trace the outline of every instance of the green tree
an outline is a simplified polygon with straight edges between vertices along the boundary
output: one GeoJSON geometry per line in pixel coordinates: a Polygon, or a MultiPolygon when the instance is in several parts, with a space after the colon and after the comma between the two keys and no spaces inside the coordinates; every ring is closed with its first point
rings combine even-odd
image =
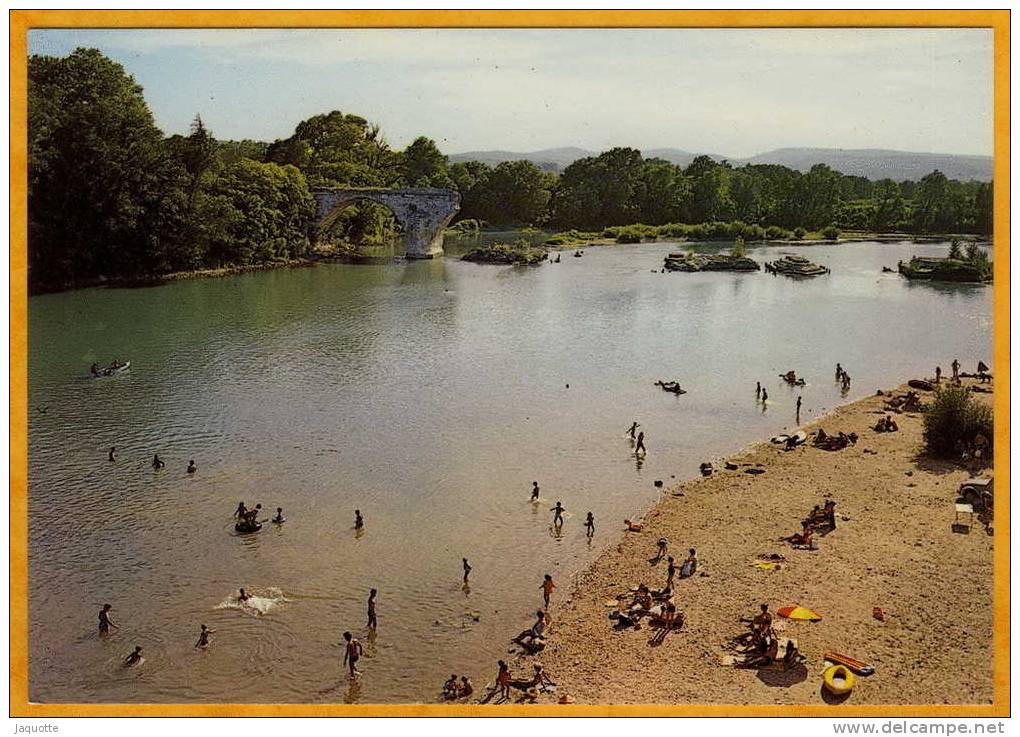
{"type": "Polygon", "coordinates": [[[168,172],[161,132],[156,127],[139,85],[117,64],[97,50],[80,48],[64,58],[31,56],[28,71],[28,120],[29,280],[35,287],[72,284],[102,276],[147,274],[159,269],[166,263],[164,235],[148,228],[166,199],[174,197],[174,172],[168,172]]]}
{"type": "Polygon", "coordinates": [[[400,155],[402,179],[406,185],[416,187],[448,187],[453,185],[447,170],[447,157],[441,153],[433,140],[423,136],[415,139],[400,155]]]}
{"type": "Polygon", "coordinates": [[[529,160],[505,161],[485,173],[483,178],[479,179],[472,193],[473,197],[472,206],[476,208],[478,218],[497,225],[535,225],[540,223],[546,215],[555,179],[554,175],[543,171],[529,160]]]}

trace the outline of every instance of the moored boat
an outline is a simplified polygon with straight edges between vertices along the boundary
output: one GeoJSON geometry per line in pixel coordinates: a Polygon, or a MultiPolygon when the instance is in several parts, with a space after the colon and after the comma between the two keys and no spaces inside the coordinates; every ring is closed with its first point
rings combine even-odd
{"type": "Polygon", "coordinates": [[[92,372],[92,378],[103,378],[112,376],[130,371],[131,363],[129,360],[128,362],[122,364],[114,365],[104,368],[96,370],[92,372]]]}

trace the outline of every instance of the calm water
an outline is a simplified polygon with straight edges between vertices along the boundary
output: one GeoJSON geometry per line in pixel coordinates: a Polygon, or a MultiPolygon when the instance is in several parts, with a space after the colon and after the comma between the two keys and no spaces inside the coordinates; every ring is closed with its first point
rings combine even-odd
{"type": "MultiPolygon", "coordinates": [[[[991,357],[991,288],[913,284],[880,269],[914,253],[943,253],[945,247],[866,244],[815,247],[802,252],[834,273],[807,282],[759,274],[659,274],[663,258],[676,244],[589,248],[583,257],[529,269],[475,265],[450,258],[431,261],[286,270],[132,290],[87,290],[30,300],[30,697],[37,701],[432,701],[449,673],[470,673],[478,688],[490,680],[511,636],[531,622],[543,573],[551,573],[565,596],[578,569],[618,538],[624,517],[638,515],[657,499],[653,480],[690,477],[700,463],[792,426],[796,395],[803,393],[804,419],[960,356],[966,370],[991,357]],[[230,514],[241,500],[284,509],[288,523],[247,538],[234,535],[230,514]],[[339,639],[348,628],[365,642],[364,677],[353,686],[341,675],[339,639]],[[133,362],[131,374],[102,380],[87,379],[88,366],[115,357],[133,362]],[[638,465],[623,430],[636,418],[647,434],[648,457],[638,465]],[[370,587],[378,588],[379,635],[365,638],[365,601],[370,587]],[[95,633],[96,612],[109,601],[120,630],[103,641],[95,633]],[[262,614],[228,605],[239,585],[259,594],[262,614]],[[560,537],[553,533],[549,508],[559,498],[570,512],[560,537]],[[855,380],[845,400],[831,379],[840,360],[855,380]],[[790,390],[775,377],[791,367],[809,380],[803,391],[790,390]],[[147,659],[141,669],[122,670],[118,663],[138,643],[147,659]],[[679,379],[690,393],[676,398],[652,385],[658,379],[679,379]],[[202,622],[216,631],[208,652],[193,649],[202,622]],[[764,415],[755,403],[755,380],[768,387],[771,402],[764,415]],[[588,509],[596,514],[597,534],[589,545],[581,524],[588,509]],[[473,564],[470,590],[461,589],[462,556],[473,564]],[[527,503],[532,479],[542,484],[542,506],[527,503]],[[354,508],[362,509],[368,526],[361,537],[353,529],[354,508]],[[154,452],[168,463],[162,472],[149,467],[154,452]],[[191,478],[183,471],[193,457],[200,470],[191,478]]],[[[756,248],[750,254],[762,261],[790,248],[756,248]]]]}

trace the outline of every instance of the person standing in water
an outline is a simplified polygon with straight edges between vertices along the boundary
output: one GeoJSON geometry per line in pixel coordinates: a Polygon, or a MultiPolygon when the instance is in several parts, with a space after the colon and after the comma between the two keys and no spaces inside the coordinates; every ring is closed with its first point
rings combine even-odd
{"type": "Polygon", "coordinates": [[[762,393],[761,400],[763,405],[767,403],[768,398],[768,394],[766,389],[762,388],[762,393]]]}
{"type": "Polygon", "coordinates": [[[554,512],[553,523],[554,526],[562,526],[563,522],[563,513],[565,510],[560,501],[557,501],[555,506],[549,509],[554,512]]]}
{"type": "Polygon", "coordinates": [[[637,429],[640,425],[635,420],[632,424],[627,431],[627,433],[631,439],[635,439],[637,429]]]}
{"type": "Polygon", "coordinates": [[[282,507],[278,507],[275,515],[271,521],[276,524],[283,524],[286,520],[282,512],[282,507]]]}
{"type": "Polygon", "coordinates": [[[368,618],[367,627],[373,631],[377,630],[376,602],[377,590],[373,587],[370,591],[367,605],[368,613],[368,618]]]}
{"type": "Polygon", "coordinates": [[[472,569],[469,563],[467,558],[462,558],[463,574],[463,580],[464,584],[468,583],[470,573],[472,569]]]}
{"type": "Polygon", "coordinates": [[[533,487],[531,493],[530,501],[534,502],[539,500],[540,492],[539,486],[537,481],[533,481],[533,487]]]}
{"type": "Polygon", "coordinates": [[[197,471],[197,467],[193,459],[189,461],[189,464],[186,470],[187,474],[193,474],[197,471]]]}
{"type": "Polygon", "coordinates": [[[116,448],[111,446],[109,450],[108,456],[109,462],[115,462],[115,456],[116,448]]]}
{"type": "Polygon", "coordinates": [[[153,469],[160,469],[164,468],[165,464],[159,457],[158,454],[154,454],[154,459],[153,457],[152,465],[153,469]]]}
{"type": "Polygon", "coordinates": [[[354,526],[356,530],[361,530],[364,526],[364,520],[360,510],[356,509],[355,512],[355,524],[354,526]]]}
{"type": "Polygon", "coordinates": [[[586,518],[585,525],[587,532],[587,537],[591,538],[594,534],[595,525],[593,513],[589,511],[586,518]]]}
{"type": "Polygon", "coordinates": [[[120,628],[112,621],[109,615],[109,612],[112,608],[111,604],[105,603],[98,616],[99,624],[99,633],[102,637],[108,635],[111,627],[118,629],[120,628]]]}
{"type": "Polygon", "coordinates": [[[644,435],[643,431],[638,433],[636,441],[635,452],[636,455],[642,453],[642,452],[647,453],[644,443],[644,435]]]}
{"type": "Polygon", "coordinates": [[[233,516],[242,521],[247,513],[247,509],[245,505],[244,501],[239,501],[238,506],[233,516]]]}
{"type": "Polygon", "coordinates": [[[556,587],[550,574],[545,574],[543,582],[540,587],[542,589],[544,602],[546,609],[548,609],[550,602],[551,592],[556,587]]]}
{"type": "Polygon", "coordinates": [[[216,631],[208,629],[206,625],[202,623],[199,638],[195,645],[195,649],[207,649],[210,643],[210,635],[216,631]]]}
{"type": "Polygon", "coordinates": [[[357,662],[363,653],[363,649],[359,641],[348,631],[343,633],[343,637],[346,642],[344,659],[343,663],[349,667],[349,677],[352,679],[356,678],[359,672],[356,666],[357,662]]]}
{"type": "Polygon", "coordinates": [[[756,400],[760,400],[762,389],[760,382],[761,381],[757,381],[756,384],[756,400]]]}
{"type": "Polygon", "coordinates": [[[835,380],[840,381],[842,377],[843,371],[840,363],[837,362],[835,372],[835,380]]]}
{"type": "Polygon", "coordinates": [[[796,403],[796,421],[799,425],[800,420],[800,416],[802,403],[802,396],[798,396],[796,403]]]}

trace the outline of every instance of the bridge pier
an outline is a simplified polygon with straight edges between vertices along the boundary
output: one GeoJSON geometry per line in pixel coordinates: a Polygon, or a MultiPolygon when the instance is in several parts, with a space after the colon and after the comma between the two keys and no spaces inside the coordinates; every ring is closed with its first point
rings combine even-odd
{"type": "Polygon", "coordinates": [[[361,188],[319,188],[312,191],[317,207],[317,223],[320,228],[326,226],[347,207],[359,200],[365,200],[377,203],[389,209],[404,231],[405,257],[411,259],[428,259],[443,255],[443,231],[459,210],[460,196],[457,191],[437,188],[413,188],[391,189],[361,188]]]}

